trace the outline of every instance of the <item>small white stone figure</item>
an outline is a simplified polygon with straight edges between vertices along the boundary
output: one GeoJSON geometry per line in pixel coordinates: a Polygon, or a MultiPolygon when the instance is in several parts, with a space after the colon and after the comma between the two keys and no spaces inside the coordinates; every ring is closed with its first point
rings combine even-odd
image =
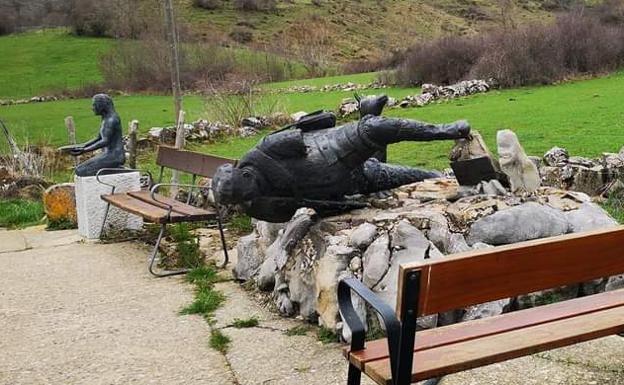
{"type": "Polygon", "coordinates": [[[530,160],[521,146],[515,133],[510,130],[502,130],[497,132],[497,141],[500,167],[502,171],[508,176],[511,187],[511,191],[515,194],[532,194],[537,190],[541,183],[539,173],[535,163],[530,160]]]}

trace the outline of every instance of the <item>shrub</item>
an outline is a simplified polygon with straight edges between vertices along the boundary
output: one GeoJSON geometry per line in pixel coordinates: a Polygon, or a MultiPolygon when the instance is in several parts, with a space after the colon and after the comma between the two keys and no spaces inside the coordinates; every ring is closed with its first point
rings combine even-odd
{"type": "Polygon", "coordinates": [[[277,0],[234,0],[233,5],[235,9],[245,11],[275,11],[277,8],[277,0]]]}
{"type": "Polygon", "coordinates": [[[8,9],[5,11],[0,8],[0,36],[8,34],[15,32],[17,27],[16,22],[16,18],[13,11],[8,9]]]}
{"type": "MultiPolygon", "coordinates": [[[[115,89],[139,91],[148,91],[167,90],[171,87],[170,69],[169,64],[170,52],[168,44],[164,41],[155,39],[148,39],[140,41],[128,41],[120,42],[112,49],[100,58],[100,68],[103,74],[105,87],[115,89]]],[[[206,84],[216,81],[223,81],[228,73],[232,71],[235,59],[228,52],[214,45],[202,44],[185,44],[179,46],[181,86],[186,89],[199,85],[206,84]]]]}
{"type": "Polygon", "coordinates": [[[431,43],[419,45],[409,49],[394,75],[394,82],[406,85],[416,85],[428,82],[439,84],[449,84],[468,78],[495,78],[503,86],[519,86],[533,84],[550,83],[581,74],[597,74],[615,70],[624,63],[624,26],[608,24],[599,17],[578,12],[570,12],[559,16],[555,22],[549,25],[537,24],[515,29],[493,31],[474,37],[447,37],[431,43]]]}
{"type": "Polygon", "coordinates": [[[447,84],[463,78],[468,75],[472,67],[478,60],[482,50],[482,38],[454,37],[447,37],[433,42],[413,47],[405,54],[405,59],[396,74],[396,81],[401,84],[414,85],[430,82],[438,84],[447,84]]]}
{"type": "Polygon", "coordinates": [[[253,39],[253,32],[246,28],[242,27],[235,27],[229,34],[230,38],[235,41],[242,44],[248,43],[252,41],[253,39]]]}
{"type": "Polygon", "coordinates": [[[213,10],[218,9],[222,7],[222,1],[220,0],[193,0],[193,4],[195,7],[202,8],[210,10],[213,10]]]}

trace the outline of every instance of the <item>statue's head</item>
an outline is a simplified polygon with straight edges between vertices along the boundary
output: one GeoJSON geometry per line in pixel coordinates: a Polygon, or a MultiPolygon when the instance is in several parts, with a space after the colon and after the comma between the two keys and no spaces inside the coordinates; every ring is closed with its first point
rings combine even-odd
{"type": "Polygon", "coordinates": [[[232,164],[227,164],[220,167],[212,178],[212,188],[214,195],[216,201],[221,204],[238,204],[250,200],[256,195],[257,187],[253,175],[247,170],[236,169],[232,164]]]}
{"type": "Polygon", "coordinates": [[[98,115],[102,116],[110,112],[114,111],[114,107],[112,99],[109,95],[105,94],[96,94],[92,99],[92,105],[94,113],[98,115]]]}

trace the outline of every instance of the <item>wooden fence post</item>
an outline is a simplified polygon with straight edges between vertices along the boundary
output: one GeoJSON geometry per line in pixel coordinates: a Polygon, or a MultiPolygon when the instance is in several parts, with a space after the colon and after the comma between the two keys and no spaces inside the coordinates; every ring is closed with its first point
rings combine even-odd
{"type": "MultiPolygon", "coordinates": [[[[68,138],[69,144],[74,145],[76,144],[76,132],[75,123],[72,116],[67,116],[64,121],[67,129],[68,134],[68,138]]],[[[77,166],[79,162],[79,157],[73,157],[74,159],[74,165],[77,166]]]]}
{"type": "Polygon", "coordinates": [[[136,169],[137,165],[136,166],[137,154],[137,134],[139,126],[139,121],[135,119],[129,123],[128,144],[128,149],[129,155],[128,164],[131,169],[136,169]]]}

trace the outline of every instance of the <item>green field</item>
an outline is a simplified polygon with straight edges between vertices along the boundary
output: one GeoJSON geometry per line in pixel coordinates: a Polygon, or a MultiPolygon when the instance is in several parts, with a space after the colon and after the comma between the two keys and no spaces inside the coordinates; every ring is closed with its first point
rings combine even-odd
{"type": "Polygon", "coordinates": [[[97,65],[98,57],[112,46],[114,40],[99,38],[79,38],[71,35],[64,29],[37,31],[0,37],[0,99],[22,98],[35,96],[66,88],[77,88],[88,84],[99,83],[102,79],[97,65]]]}
{"type": "MultiPolygon", "coordinates": [[[[495,131],[504,128],[515,130],[528,154],[541,155],[554,145],[566,147],[573,155],[598,156],[603,152],[618,151],[624,142],[624,72],[607,77],[567,83],[561,85],[497,91],[419,108],[386,110],[386,115],[403,117],[435,122],[447,122],[467,118],[473,127],[481,132],[489,146],[495,151],[495,131]]],[[[79,140],[86,139],[97,132],[98,118],[90,113],[90,100],[72,100],[37,104],[0,107],[0,119],[5,120],[20,142],[36,143],[41,142],[57,145],[66,144],[66,135],[63,123],[64,116],[73,115],[77,123],[79,140]]],[[[163,96],[131,96],[114,98],[124,122],[139,118],[143,132],[154,126],[170,125],[173,119],[171,98],[163,96]]],[[[403,143],[391,146],[389,160],[409,165],[440,168],[448,166],[446,157],[453,142],[403,143]]],[[[267,95],[266,98],[278,98],[278,104],[288,112],[317,110],[321,108],[336,109],[342,99],[352,94],[343,92],[267,95]]],[[[240,157],[254,144],[257,138],[245,139],[234,139],[220,143],[200,146],[201,150],[229,156],[240,157]]],[[[196,95],[183,99],[189,121],[199,117],[214,118],[205,113],[204,100],[196,95]]],[[[383,91],[395,98],[419,91],[415,89],[390,88],[383,91]]]]}

